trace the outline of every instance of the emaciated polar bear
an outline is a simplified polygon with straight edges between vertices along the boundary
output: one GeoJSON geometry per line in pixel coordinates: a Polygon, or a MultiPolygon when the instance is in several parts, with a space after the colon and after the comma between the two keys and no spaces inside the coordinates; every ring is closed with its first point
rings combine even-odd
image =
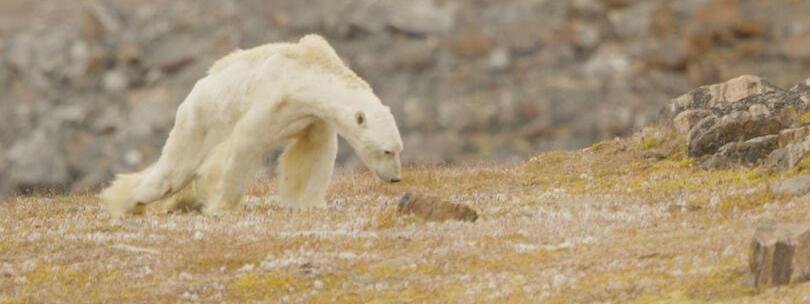
{"type": "Polygon", "coordinates": [[[283,205],[300,208],[325,206],[326,190],[331,178],[337,151],[337,135],[344,137],[359,155],[365,165],[384,181],[397,183],[400,179],[400,156],[403,146],[393,115],[373,92],[369,85],[343,64],[332,47],[319,35],[307,35],[297,43],[273,43],[246,50],[239,50],[217,61],[205,77],[199,80],[177,110],[175,123],[156,163],[141,172],[119,175],[111,186],[100,194],[112,215],[141,214],[147,204],[159,201],[169,210],[197,205],[207,214],[220,214],[236,207],[266,152],[279,144],[288,143],[279,161],[280,201],[283,205]]]}

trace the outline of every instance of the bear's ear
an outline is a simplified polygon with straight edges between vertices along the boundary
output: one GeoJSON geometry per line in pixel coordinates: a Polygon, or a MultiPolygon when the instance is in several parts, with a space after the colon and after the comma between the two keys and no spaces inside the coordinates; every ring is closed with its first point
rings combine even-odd
{"type": "Polygon", "coordinates": [[[358,126],[365,126],[365,120],[366,122],[365,113],[361,111],[362,112],[359,112],[355,113],[355,119],[358,126]]]}

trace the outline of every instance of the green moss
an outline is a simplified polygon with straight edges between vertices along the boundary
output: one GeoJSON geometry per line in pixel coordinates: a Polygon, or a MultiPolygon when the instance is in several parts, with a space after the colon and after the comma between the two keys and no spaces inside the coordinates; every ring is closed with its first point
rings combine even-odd
{"type": "Polygon", "coordinates": [[[810,111],[805,113],[800,117],[800,118],[802,122],[809,123],[810,123],[810,111]]]}
{"type": "Polygon", "coordinates": [[[644,138],[640,144],[640,148],[643,150],[649,150],[658,147],[661,143],[659,139],[654,137],[646,137],[648,138],[644,138]]]}
{"type": "Polygon", "coordinates": [[[116,281],[121,280],[121,274],[117,271],[110,271],[98,273],[94,273],[80,269],[68,269],[61,267],[44,265],[39,267],[34,271],[30,273],[26,276],[27,280],[23,288],[21,293],[24,297],[16,300],[22,303],[31,302],[25,297],[45,293],[50,297],[55,297],[65,299],[85,299],[91,302],[99,302],[103,300],[99,291],[95,288],[96,284],[106,284],[116,281]]]}
{"type": "Polygon", "coordinates": [[[742,211],[757,208],[767,204],[785,199],[785,197],[780,195],[774,194],[767,186],[749,193],[742,193],[734,194],[722,197],[717,205],[717,209],[722,212],[742,211]]]}
{"type": "Polygon", "coordinates": [[[286,275],[278,273],[248,273],[230,282],[226,286],[226,292],[229,298],[236,299],[241,302],[271,301],[276,302],[285,295],[303,291],[312,287],[310,281],[298,276],[286,275]]]}

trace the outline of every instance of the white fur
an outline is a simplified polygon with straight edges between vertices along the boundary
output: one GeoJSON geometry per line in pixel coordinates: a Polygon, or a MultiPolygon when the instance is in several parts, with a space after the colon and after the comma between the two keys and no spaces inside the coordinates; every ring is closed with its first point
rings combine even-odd
{"type": "Polygon", "coordinates": [[[174,126],[157,162],[147,169],[137,173],[121,175],[101,195],[111,213],[116,216],[142,213],[146,204],[161,201],[167,210],[198,207],[208,214],[217,214],[231,210],[238,205],[244,191],[265,153],[280,144],[289,143],[280,159],[279,171],[281,203],[293,207],[321,207],[325,205],[325,194],[330,181],[337,151],[337,134],[346,139],[369,168],[385,181],[397,181],[401,178],[399,155],[403,147],[397,127],[389,108],[382,104],[368,85],[340,61],[335,52],[323,38],[309,34],[297,43],[270,44],[230,54],[214,64],[205,78],[199,80],[178,109],[174,126]]]}

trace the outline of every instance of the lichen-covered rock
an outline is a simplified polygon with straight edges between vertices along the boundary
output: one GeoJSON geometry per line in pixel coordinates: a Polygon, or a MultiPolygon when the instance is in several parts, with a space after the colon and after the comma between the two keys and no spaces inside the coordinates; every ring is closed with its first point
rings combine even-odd
{"type": "Polygon", "coordinates": [[[732,142],[725,145],[703,162],[702,167],[709,169],[731,168],[732,167],[743,166],[750,167],[758,164],[764,155],[767,155],[778,147],[779,135],[767,135],[748,140],[744,142],[732,142]]]}
{"type": "Polygon", "coordinates": [[[434,197],[418,195],[407,193],[401,199],[398,205],[398,213],[402,215],[412,214],[427,221],[438,221],[455,220],[473,222],[477,220],[478,216],[477,212],[469,207],[464,205],[447,202],[434,197]]]}
{"type": "MultiPolygon", "coordinates": [[[[688,156],[693,157],[708,157],[702,162],[704,168],[724,168],[742,165],[747,166],[758,164],[770,153],[778,148],[783,148],[806,137],[810,132],[810,126],[802,126],[802,117],[808,110],[810,87],[807,80],[787,91],[779,88],[758,77],[746,75],[718,84],[701,87],[677,98],[661,110],[660,118],[665,119],[664,124],[672,126],[678,134],[687,134],[688,156]]],[[[792,156],[803,157],[801,149],[793,148],[792,153],[781,153],[790,159],[785,163],[794,164],[792,156]]],[[[784,156],[773,156],[780,159],[784,156]]]]}
{"type": "Polygon", "coordinates": [[[750,96],[755,95],[782,90],[757,76],[745,75],[730,80],[723,83],[700,87],[672,100],[667,106],[663,108],[660,115],[664,121],[670,121],[682,112],[687,110],[708,109],[722,109],[728,104],[737,102],[750,96]]]}
{"type": "Polygon", "coordinates": [[[775,134],[787,127],[794,125],[805,110],[806,106],[795,98],[791,98],[791,94],[780,91],[776,91],[763,94],[751,96],[729,105],[721,109],[715,110],[715,114],[703,119],[690,130],[688,137],[689,156],[696,157],[716,152],[719,148],[727,143],[745,140],[764,135],[775,134]]]}
{"type": "Polygon", "coordinates": [[[764,164],[777,168],[784,169],[794,165],[802,158],[808,149],[806,144],[798,144],[810,136],[810,125],[805,125],[804,117],[810,105],[810,79],[786,91],[775,86],[756,76],[742,76],[723,83],[702,87],[674,99],[661,112],[660,117],[679,134],[686,134],[688,148],[687,153],[690,157],[702,158],[702,167],[707,168],[723,168],[764,164]]]}
{"type": "Polygon", "coordinates": [[[805,281],[810,278],[810,230],[810,226],[767,223],[759,226],[753,237],[749,262],[751,276],[755,288],[760,288],[797,282],[805,281]]]}
{"type": "Polygon", "coordinates": [[[800,83],[793,87],[789,90],[791,93],[796,94],[799,99],[806,104],[810,104],[810,78],[809,78],[804,81],[805,82],[800,83]]]}
{"type": "Polygon", "coordinates": [[[810,136],[810,124],[809,126],[805,126],[793,128],[785,129],[779,132],[779,137],[778,139],[779,147],[784,147],[792,143],[800,141],[810,136]]]}
{"type": "Polygon", "coordinates": [[[682,112],[677,115],[673,120],[673,126],[679,134],[688,134],[692,127],[705,118],[713,114],[710,110],[694,109],[690,109],[682,112]]]}
{"type": "Polygon", "coordinates": [[[764,165],[770,168],[778,170],[786,170],[792,168],[801,161],[810,149],[810,139],[806,139],[798,142],[791,143],[782,148],[772,151],[764,161],[764,165]]]}

